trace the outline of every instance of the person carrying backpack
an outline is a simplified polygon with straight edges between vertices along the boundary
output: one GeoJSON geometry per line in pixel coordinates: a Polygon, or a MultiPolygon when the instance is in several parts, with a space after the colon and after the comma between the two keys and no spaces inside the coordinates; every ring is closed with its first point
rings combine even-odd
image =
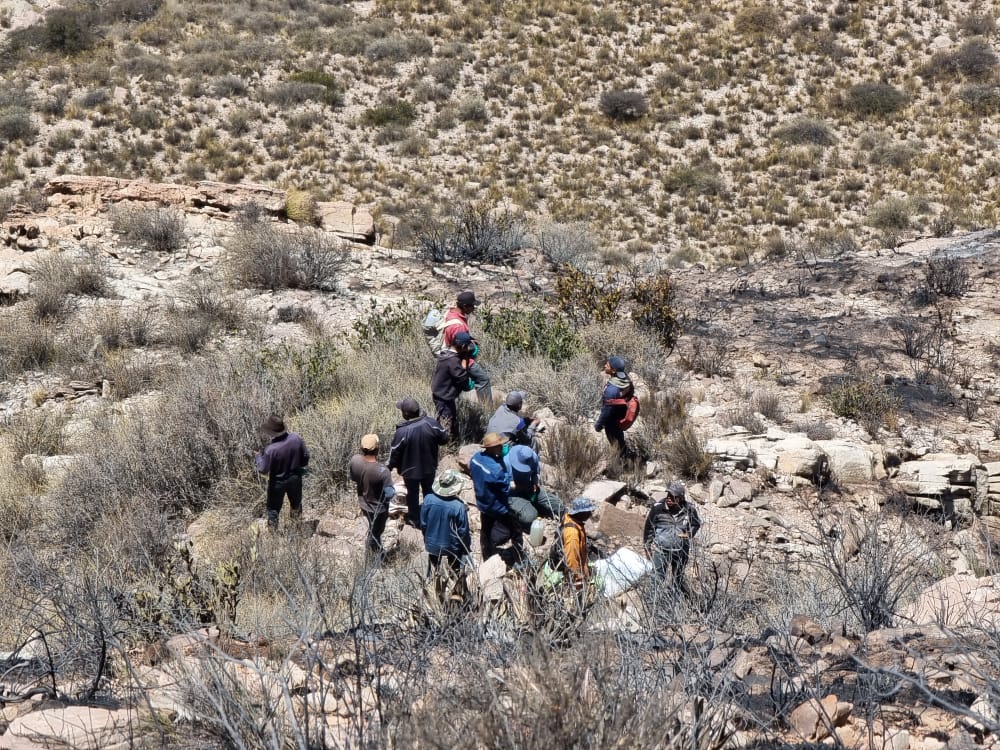
{"type": "MultiPolygon", "coordinates": [[[[472,314],[479,303],[473,291],[465,290],[457,295],[456,305],[448,310],[444,318],[443,327],[443,347],[454,349],[457,337],[463,333],[472,336],[467,317],[472,314]]],[[[468,366],[469,376],[475,385],[477,396],[481,404],[487,405],[492,409],[493,403],[491,383],[488,373],[476,360],[479,350],[478,343],[473,339],[474,348],[470,357],[468,366]]]]}
{"type": "Polygon", "coordinates": [[[636,455],[627,447],[624,432],[636,417],[638,404],[634,391],[634,385],[625,369],[626,363],[622,357],[612,355],[606,359],[603,370],[609,378],[602,393],[601,411],[594,425],[595,430],[599,432],[603,430],[610,444],[617,447],[621,459],[632,460],[636,455]]]}
{"type": "Polygon", "coordinates": [[[688,596],[692,593],[684,577],[684,569],[689,559],[691,540],[698,532],[701,526],[701,520],[694,506],[687,502],[685,485],[679,481],[672,481],[668,487],[666,498],[654,503],[646,518],[643,535],[643,544],[654,565],[654,573],[662,582],[670,571],[675,588],[688,596]]]}
{"type": "Polygon", "coordinates": [[[475,387],[469,371],[474,344],[470,335],[463,331],[454,338],[454,349],[445,349],[439,354],[436,368],[432,379],[431,388],[436,410],[436,418],[441,427],[449,431],[452,438],[458,438],[457,401],[462,392],[471,390],[475,387]]]}
{"type": "Polygon", "coordinates": [[[561,529],[562,555],[563,559],[561,568],[575,589],[580,590],[591,580],[588,561],[588,542],[585,523],[593,514],[595,507],[590,499],[583,497],[576,497],[563,516],[561,529]]]}

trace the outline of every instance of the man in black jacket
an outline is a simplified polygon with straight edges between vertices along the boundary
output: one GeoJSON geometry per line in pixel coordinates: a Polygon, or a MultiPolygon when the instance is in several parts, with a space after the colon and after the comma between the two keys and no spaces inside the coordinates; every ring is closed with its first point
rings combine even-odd
{"type": "Polygon", "coordinates": [[[453,342],[455,348],[447,348],[441,351],[432,380],[432,393],[436,409],[436,416],[440,425],[449,431],[452,438],[457,438],[458,429],[457,418],[457,400],[462,392],[472,390],[475,386],[469,374],[470,359],[475,345],[470,334],[464,331],[455,335],[453,342]]]}
{"type": "Polygon", "coordinates": [[[407,524],[420,529],[421,490],[424,496],[432,493],[432,487],[439,459],[439,446],[448,443],[449,435],[436,420],[422,413],[418,402],[410,396],[395,403],[402,413],[403,420],[396,425],[396,430],[390,446],[388,469],[397,471],[403,478],[407,491],[407,524]]]}
{"type": "Polygon", "coordinates": [[[691,540],[698,532],[701,526],[701,520],[694,506],[687,502],[685,485],[679,481],[672,481],[668,487],[666,498],[654,503],[647,516],[644,527],[643,542],[647,553],[653,561],[655,574],[660,581],[665,580],[669,571],[676,589],[690,597],[690,590],[684,576],[684,570],[689,559],[691,540]]]}

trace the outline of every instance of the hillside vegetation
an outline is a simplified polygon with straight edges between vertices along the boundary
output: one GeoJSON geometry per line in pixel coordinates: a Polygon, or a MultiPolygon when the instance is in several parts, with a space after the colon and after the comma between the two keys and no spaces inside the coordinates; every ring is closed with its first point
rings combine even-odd
{"type": "Polygon", "coordinates": [[[653,254],[661,260],[744,261],[777,253],[834,254],[858,246],[891,247],[912,234],[942,234],[994,224],[998,89],[995,20],[987,7],[975,2],[857,3],[626,2],[389,0],[370,2],[212,2],[116,0],[98,6],[69,5],[29,28],[6,34],[0,102],[0,185],[26,192],[50,174],[83,172],[170,181],[261,181],[375,205],[402,224],[387,241],[404,245],[426,216],[457,201],[488,200],[562,223],[582,221],[593,225],[608,253],[653,254]]]}

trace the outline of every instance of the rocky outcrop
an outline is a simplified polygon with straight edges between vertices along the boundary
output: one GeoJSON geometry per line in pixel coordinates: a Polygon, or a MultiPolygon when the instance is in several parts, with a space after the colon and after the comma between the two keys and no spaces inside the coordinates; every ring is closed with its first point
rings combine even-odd
{"type": "MultiPolygon", "coordinates": [[[[50,204],[63,207],[100,209],[107,205],[126,201],[171,206],[219,217],[234,215],[245,205],[255,204],[272,217],[285,219],[287,191],[253,183],[230,184],[212,181],[201,181],[192,186],[99,176],[64,175],[52,179],[44,186],[44,191],[50,198],[50,204]]],[[[320,226],[327,231],[349,241],[373,244],[377,238],[373,216],[369,209],[343,201],[317,203],[320,226]]]]}
{"type": "Polygon", "coordinates": [[[968,516],[982,509],[988,496],[989,478],[988,470],[975,455],[928,454],[918,460],[904,461],[899,466],[895,478],[895,485],[906,494],[914,498],[917,504],[932,510],[942,510],[948,515],[968,516]]]}

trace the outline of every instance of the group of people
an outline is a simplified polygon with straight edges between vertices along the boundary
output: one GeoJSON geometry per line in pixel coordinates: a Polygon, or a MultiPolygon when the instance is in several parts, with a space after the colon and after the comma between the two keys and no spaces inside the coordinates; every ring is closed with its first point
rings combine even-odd
{"type": "MultiPolygon", "coordinates": [[[[479,302],[472,291],[463,291],[441,324],[442,342],[432,382],[435,418],[425,413],[417,400],[409,396],[395,403],[401,414],[384,463],[379,461],[380,440],[376,434],[362,435],[359,452],[349,460],[349,475],[356,487],[360,509],[367,521],[366,549],[369,559],[378,562],[386,558],[382,538],[392,505],[398,508],[392,470],[399,474],[406,492],[405,523],[422,531],[430,569],[456,576],[471,557],[472,543],[467,507],[460,497],[467,484],[463,474],[452,469],[438,473],[440,448],[457,436],[457,400],[462,392],[476,390],[481,403],[493,406],[491,380],[477,359],[479,348],[469,329],[468,318],[479,302]]],[[[508,567],[520,565],[526,559],[525,536],[539,517],[559,521],[559,532],[549,560],[577,590],[585,588],[590,580],[586,523],[596,509],[589,499],[578,496],[566,507],[557,495],[541,487],[537,435],[543,428],[538,420],[522,415],[526,393],[512,390],[491,416],[480,449],[469,461],[469,471],[480,516],[479,551],[484,561],[498,554],[508,567]]],[[[658,577],[671,579],[679,591],[688,592],[683,572],[688,560],[691,540],[702,525],[696,509],[686,501],[685,485],[674,480],[664,498],[654,503],[646,519],[642,541],[658,577]]],[[[308,467],[309,453],[300,435],[287,431],[281,417],[270,416],[260,430],[269,443],[255,455],[256,469],[267,476],[267,522],[276,528],[283,500],[287,495],[293,520],[301,515],[302,477],[308,467]]],[[[637,412],[635,389],[622,356],[607,356],[603,369],[608,378],[602,394],[601,411],[594,425],[627,461],[635,458],[624,437],[637,412]]]]}

